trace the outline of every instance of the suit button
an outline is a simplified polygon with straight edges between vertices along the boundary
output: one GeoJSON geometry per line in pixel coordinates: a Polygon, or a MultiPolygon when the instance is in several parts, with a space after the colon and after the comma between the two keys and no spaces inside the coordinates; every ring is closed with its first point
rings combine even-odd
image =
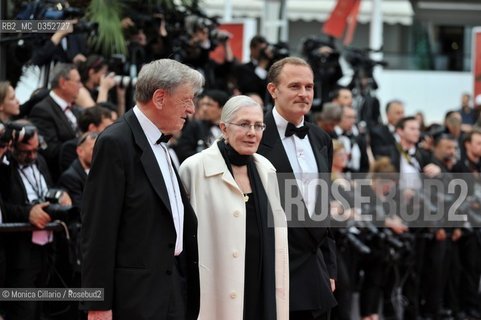
{"type": "Polygon", "coordinates": [[[172,273],[172,271],[171,270],[168,270],[167,269],[166,274],[170,276],[172,273]]]}
{"type": "Polygon", "coordinates": [[[233,216],[236,217],[236,218],[240,216],[240,212],[238,211],[234,211],[233,216]]]}
{"type": "Polygon", "coordinates": [[[168,246],[170,248],[174,248],[174,244],[173,243],[169,243],[168,246]]]}
{"type": "Polygon", "coordinates": [[[236,299],[237,295],[235,291],[232,291],[230,294],[230,298],[232,299],[236,299]]]}
{"type": "Polygon", "coordinates": [[[236,250],[234,250],[232,254],[232,255],[234,258],[238,258],[239,256],[239,252],[236,250]]]}

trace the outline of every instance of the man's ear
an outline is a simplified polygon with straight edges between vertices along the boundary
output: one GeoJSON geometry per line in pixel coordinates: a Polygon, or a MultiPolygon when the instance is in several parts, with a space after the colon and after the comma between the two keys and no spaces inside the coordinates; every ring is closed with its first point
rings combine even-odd
{"type": "Polygon", "coordinates": [[[166,91],[163,89],[159,89],[155,90],[153,95],[152,100],[154,104],[158,109],[162,109],[164,103],[164,99],[166,94],[166,91]]]}
{"type": "Polygon", "coordinates": [[[267,89],[274,100],[275,99],[277,98],[276,95],[275,91],[276,89],[276,85],[274,83],[270,82],[267,85],[267,89]]]}

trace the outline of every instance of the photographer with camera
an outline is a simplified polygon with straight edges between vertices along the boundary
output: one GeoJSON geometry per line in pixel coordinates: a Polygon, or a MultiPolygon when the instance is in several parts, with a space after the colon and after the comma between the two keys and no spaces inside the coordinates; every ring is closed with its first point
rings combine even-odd
{"type": "MultiPolygon", "coordinates": [[[[87,60],[85,55],[88,50],[86,38],[84,34],[77,33],[73,33],[74,28],[70,28],[65,30],[59,30],[52,35],[41,47],[34,50],[30,62],[31,64],[41,66],[50,64],[50,62],[77,63],[87,60]]],[[[66,20],[72,24],[78,23],[77,19],[66,20]]]]}
{"type": "Polygon", "coordinates": [[[315,86],[315,96],[312,109],[314,112],[322,110],[324,103],[329,102],[331,96],[337,85],[337,81],[342,78],[343,74],[339,61],[340,54],[336,49],[333,43],[316,38],[311,36],[304,40],[302,47],[302,53],[303,53],[314,72],[315,86]]]}
{"type": "MultiPolygon", "coordinates": [[[[40,230],[29,233],[11,233],[6,238],[6,253],[8,261],[6,283],[6,287],[15,288],[27,288],[46,287],[53,256],[52,246],[53,236],[52,232],[42,230],[52,219],[47,211],[50,204],[45,201],[45,197],[52,184],[46,163],[42,156],[38,154],[39,144],[39,138],[37,130],[32,124],[25,120],[18,120],[8,126],[9,134],[12,138],[10,150],[8,157],[9,165],[0,166],[0,193],[3,197],[6,207],[5,222],[29,222],[40,230]]],[[[40,311],[38,302],[28,301],[16,301],[7,303],[6,308],[7,319],[19,320],[34,319],[39,319],[40,311]]],[[[58,202],[63,205],[71,205],[71,199],[64,191],[58,202]]]]}
{"type": "Polygon", "coordinates": [[[241,94],[257,93],[264,101],[266,104],[267,84],[267,73],[271,63],[270,58],[266,50],[269,44],[267,40],[262,35],[255,35],[250,42],[250,61],[237,67],[235,71],[237,82],[237,86],[241,94]]]}

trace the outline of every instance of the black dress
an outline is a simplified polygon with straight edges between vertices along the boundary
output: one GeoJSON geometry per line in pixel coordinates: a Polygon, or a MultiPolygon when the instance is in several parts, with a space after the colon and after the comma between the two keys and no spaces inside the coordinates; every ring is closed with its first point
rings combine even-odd
{"type": "Polygon", "coordinates": [[[246,252],[245,261],[244,314],[244,319],[249,320],[258,319],[263,314],[262,307],[263,280],[262,277],[263,270],[262,261],[261,238],[262,232],[259,215],[257,214],[256,209],[255,197],[251,194],[247,194],[248,200],[246,203],[246,252]]]}

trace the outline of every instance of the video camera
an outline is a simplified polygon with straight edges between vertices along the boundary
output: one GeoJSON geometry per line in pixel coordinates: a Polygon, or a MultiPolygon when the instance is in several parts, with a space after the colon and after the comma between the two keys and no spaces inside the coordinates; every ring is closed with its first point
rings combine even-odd
{"type": "Polygon", "coordinates": [[[290,50],[288,44],[284,42],[280,42],[273,44],[269,44],[260,52],[260,56],[259,59],[264,59],[269,60],[270,64],[271,65],[277,61],[287,57],[290,56],[290,50]]]}
{"type": "Polygon", "coordinates": [[[302,53],[307,59],[312,66],[313,70],[317,70],[320,68],[324,68],[332,66],[337,66],[339,62],[340,53],[335,49],[334,45],[328,42],[317,37],[312,36],[305,39],[302,44],[302,53]]]}
{"type": "Polygon", "coordinates": [[[10,122],[5,124],[0,123],[0,147],[5,147],[12,143],[19,143],[17,142],[23,143],[29,141],[33,137],[36,132],[36,127],[29,125],[21,125],[10,122]]]}

